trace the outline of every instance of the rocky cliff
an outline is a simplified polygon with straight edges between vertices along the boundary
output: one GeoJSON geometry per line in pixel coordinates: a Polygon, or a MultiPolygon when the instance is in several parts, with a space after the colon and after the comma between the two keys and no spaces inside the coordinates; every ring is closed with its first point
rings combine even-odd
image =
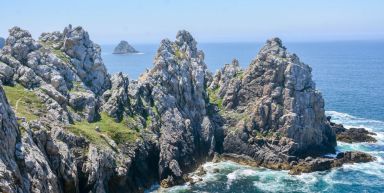
{"type": "MultiPolygon", "coordinates": [[[[61,32],[43,33],[37,41],[33,39],[28,31],[15,27],[11,29],[4,48],[0,52],[0,109],[1,117],[0,142],[3,147],[0,151],[0,192],[142,192],[156,182],[165,188],[189,180],[187,174],[204,162],[213,159],[246,159],[264,166],[277,169],[290,169],[295,173],[327,169],[340,165],[345,162],[353,162],[351,153],[334,160],[301,159],[309,155],[318,156],[323,153],[332,153],[336,144],[335,134],[324,115],[324,102],[311,78],[311,69],[294,54],[289,54],[278,38],[269,40],[246,71],[240,68],[237,59],[226,65],[213,76],[208,72],[203,52],[197,49],[197,41],[186,31],[179,31],[174,41],[166,39],[162,41],[155,57],[153,67],[136,80],[131,80],[122,73],[109,76],[100,55],[100,47],[91,41],[88,34],[83,28],[68,26],[61,32]],[[326,167],[319,167],[317,163],[327,163],[326,167]]],[[[368,155],[352,154],[360,156],[359,162],[372,160],[368,155]]]]}
{"type": "Polygon", "coordinates": [[[138,53],[138,51],[134,48],[126,41],[122,40],[124,41],[120,41],[120,42],[115,48],[113,54],[125,54],[134,53],[138,53]]]}
{"type": "Polygon", "coordinates": [[[1,37],[0,38],[0,49],[4,47],[5,43],[5,39],[1,37]]]}
{"type": "Polygon", "coordinates": [[[310,155],[333,152],[336,144],[335,135],[329,124],[324,113],[324,101],[320,93],[315,89],[315,85],[311,78],[311,67],[301,62],[295,54],[290,54],[282,44],[281,40],[276,37],[267,41],[247,70],[242,71],[237,68],[236,62],[222,70],[221,75],[216,75],[210,87],[214,96],[222,101],[221,111],[227,122],[227,135],[224,142],[224,151],[229,153],[244,154],[267,163],[278,163],[282,161],[289,161],[298,157],[304,157],[310,155]]]}

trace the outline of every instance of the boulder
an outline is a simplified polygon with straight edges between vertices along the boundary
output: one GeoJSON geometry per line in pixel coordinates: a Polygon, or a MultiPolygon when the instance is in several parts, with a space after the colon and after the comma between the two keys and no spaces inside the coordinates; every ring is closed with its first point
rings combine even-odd
{"type": "Polygon", "coordinates": [[[97,110],[96,108],[97,102],[95,96],[92,92],[73,92],[69,94],[69,104],[76,112],[80,113],[84,117],[85,117],[88,122],[91,122],[95,120],[97,114],[97,110]]]}
{"type": "Polygon", "coordinates": [[[0,61],[0,80],[1,80],[3,84],[12,84],[13,80],[14,73],[15,73],[13,68],[0,61]]]}

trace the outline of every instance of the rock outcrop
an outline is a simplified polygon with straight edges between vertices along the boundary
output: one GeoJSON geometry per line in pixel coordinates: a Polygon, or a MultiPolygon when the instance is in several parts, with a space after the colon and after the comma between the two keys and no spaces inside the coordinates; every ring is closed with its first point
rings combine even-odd
{"type": "Polygon", "coordinates": [[[160,133],[159,142],[160,148],[159,173],[162,184],[166,186],[173,185],[181,181],[184,174],[192,169],[206,157],[214,152],[216,143],[215,138],[215,125],[211,120],[207,112],[208,102],[208,96],[205,89],[207,80],[205,76],[207,72],[207,68],[204,62],[204,55],[202,51],[197,50],[196,42],[192,36],[186,31],[179,31],[174,42],[166,39],[162,41],[155,58],[154,66],[145,76],[142,81],[149,85],[152,91],[151,93],[155,106],[160,117],[161,124],[159,129],[160,133]]]}
{"type": "Polygon", "coordinates": [[[103,111],[107,112],[109,116],[113,117],[117,120],[122,120],[123,116],[130,114],[131,110],[129,109],[130,107],[128,91],[129,81],[128,76],[121,73],[120,73],[113,75],[111,79],[112,87],[111,89],[104,92],[103,97],[104,101],[105,101],[102,107],[103,111]]]}
{"type": "Polygon", "coordinates": [[[348,151],[346,152],[342,152],[337,155],[335,159],[331,158],[314,158],[316,159],[311,158],[301,161],[297,164],[291,167],[290,170],[289,174],[297,175],[303,173],[308,173],[316,171],[322,171],[329,170],[329,169],[342,166],[344,164],[359,163],[363,163],[370,162],[376,160],[376,158],[375,157],[363,152],[357,152],[348,151]]]}
{"type": "Polygon", "coordinates": [[[221,154],[216,154],[212,162],[227,161],[232,161],[241,164],[249,166],[258,167],[267,167],[273,169],[280,169],[289,170],[289,174],[294,175],[298,175],[302,173],[308,173],[318,171],[322,171],[329,170],[333,168],[340,167],[345,164],[360,163],[364,163],[374,161],[377,159],[373,156],[367,153],[356,151],[347,151],[338,153],[334,158],[323,156],[325,157],[319,157],[313,158],[309,156],[304,159],[299,159],[290,163],[282,162],[271,163],[267,164],[261,160],[256,160],[251,157],[244,155],[240,155],[227,153],[221,154]]]}
{"type": "Polygon", "coordinates": [[[188,172],[197,168],[203,162],[224,157],[275,169],[290,169],[293,174],[339,167],[342,163],[373,161],[369,155],[356,152],[345,152],[334,159],[319,157],[320,154],[334,152],[336,136],[324,114],[324,102],[312,81],[310,67],[301,62],[296,55],[288,53],[279,39],[275,38],[268,41],[248,69],[242,71],[237,60],[224,66],[215,76],[210,75],[204,62],[204,53],[198,49],[195,39],[186,31],[178,31],[175,42],[167,39],[162,41],[155,58],[153,67],[136,80],[129,80],[128,76],[121,73],[109,76],[100,56],[100,47],[91,41],[88,34],[83,28],[68,26],[61,32],[43,33],[37,41],[32,38],[29,32],[18,27],[12,28],[0,56],[0,139],[0,192],[142,192],[156,182],[165,188],[188,181],[188,172]]]}
{"type": "Polygon", "coordinates": [[[0,38],[0,49],[4,47],[5,43],[5,39],[1,37],[0,38]]]}
{"type": "MultiPolygon", "coordinates": [[[[245,71],[231,69],[229,75],[216,75],[211,85],[212,93],[222,105],[221,113],[226,121],[227,132],[224,142],[224,152],[247,155],[257,160],[263,160],[266,166],[278,163],[289,163],[303,157],[325,153],[332,153],[336,144],[335,134],[327,121],[324,111],[324,101],[320,93],[315,89],[315,85],[311,78],[311,67],[301,62],[295,54],[290,54],[282,44],[281,39],[273,38],[268,41],[251,64],[245,71]],[[233,77],[229,80],[223,79],[222,84],[215,85],[218,77],[233,77]]],[[[221,71],[226,71],[227,66],[221,71]]]]}
{"type": "Polygon", "coordinates": [[[372,137],[378,134],[371,132],[370,132],[364,128],[352,128],[348,129],[343,126],[342,124],[338,124],[331,122],[331,117],[327,117],[328,120],[330,124],[334,131],[335,131],[337,140],[342,142],[351,143],[371,142],[377,142],[376,138],[372,137]]]}
{"type": "Polygon", "coordinates": [[[134,48],[126,41],[122,40],[124,41],[120,41],[120,42],[115,48],[113,54],[123,54],[138,53],[138,51],[134,48]]]}
{"type": "Polygon", "coordinates": [[[9,30],[10,34],[7,39],[5,47],[0,51],[0,68],[3,69],[0,75],[2,82],[7,85],[20,84],[26,88],[31,89],[39,89],[37,91],[48,105],[48,111],[53,121],[60,121],[68,124],[78,113],[68,111],[70,107],[76,111],[86,109],[79,116],[85,117],[89,121],[93,121],[97,116],[95,98],[110,87],[110,78],[102,61],[100,54],[100,47],[92,42],[89,38],[88,33],[80,27],[74,29],[70,26],[64,29],[63,33],[58,32],[42,34],[39,41],[35,41],[31,36],[29,32],[16,27],[9,30]]]}

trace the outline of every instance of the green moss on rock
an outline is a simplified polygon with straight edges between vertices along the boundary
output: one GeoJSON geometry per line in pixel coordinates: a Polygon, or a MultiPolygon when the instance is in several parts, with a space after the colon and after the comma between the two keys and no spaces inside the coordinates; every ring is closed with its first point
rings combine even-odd
{"type": "Polygon", "coordinates": [[[209,89],[209,88],[207,89],[209,100],[210,103],[213,104],[217,105],[217,107],[221,110],[223,110],[223,99],[221,99],[218,95],[219,90],[218,88],[214,89],[209,89]]]}

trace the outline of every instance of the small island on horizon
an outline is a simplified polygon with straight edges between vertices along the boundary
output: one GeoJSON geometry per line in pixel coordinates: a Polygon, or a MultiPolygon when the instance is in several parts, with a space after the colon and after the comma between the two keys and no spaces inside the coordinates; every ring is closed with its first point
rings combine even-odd
{"type": "Polygon", "coordinates": [[[139,53],[139,51],[138,51],[127,42],[128,41],[122,40],[115,48],[113,52],[113,54],[128,54],[139,53]]]}

